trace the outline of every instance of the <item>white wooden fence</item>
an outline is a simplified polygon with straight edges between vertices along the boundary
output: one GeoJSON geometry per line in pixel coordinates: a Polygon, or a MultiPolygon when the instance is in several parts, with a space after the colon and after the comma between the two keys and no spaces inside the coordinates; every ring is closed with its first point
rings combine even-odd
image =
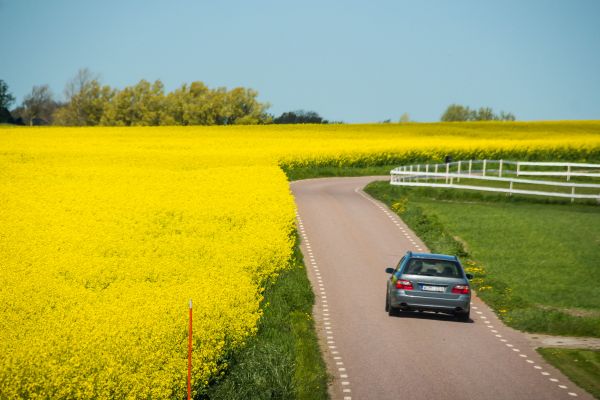
{"type": "Polygon", "coordinates": [[[425,164],[402,166],[391,170],[391,185],[447,188],[509,193],[509,195],[516,194],[570,198],[572,203],[575,199],[596,199],[600,204],[600,183],[580,182],[584,179],[600,178],[600,164],[557,162],[540,162],[497,160],[470,160],[439,164],[425,164]],[[563,192],[539,190],[528,190],[514,188],[515,184],[538,185],[542,187],[571,188],[570,192],[563,192]],[[473,179],[488,182],[506,182],[508,187],[461,184],[460,179],[473,179]],[[567,181],[520,178],[521,176],[538,177],[554,177],[563,178],[567,181]],[[585,188],[585,193],[576,193],[577,188],[585,188]],[[577,182],[573,182],[570,178],[576,178],[577,182]],[[445,183],[438,183],[441,179],[445,183]]]}

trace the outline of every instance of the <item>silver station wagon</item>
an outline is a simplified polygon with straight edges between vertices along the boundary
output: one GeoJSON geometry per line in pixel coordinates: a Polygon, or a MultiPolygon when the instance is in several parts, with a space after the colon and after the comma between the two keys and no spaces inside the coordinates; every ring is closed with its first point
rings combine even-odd
{"type": "Polygon", "coordinates": [[[448,255],[407,252],[395,268],[387,268],[386,272],[392,275],[387,282],[386,301],[385,310],[392,316],[399,310],[408,311],[428,311],[441,312],[455,315],[461,321],[469,321],[471,293],[469,281],[473,276],[465,273],[457,257],[448,255]]]}

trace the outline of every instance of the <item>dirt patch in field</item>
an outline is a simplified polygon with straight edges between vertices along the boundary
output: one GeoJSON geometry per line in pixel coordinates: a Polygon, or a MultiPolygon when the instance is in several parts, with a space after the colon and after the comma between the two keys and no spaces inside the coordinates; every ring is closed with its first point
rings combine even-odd
{"type": "Polygon", "coordinates": [[[600,338],[555,336],[538,334],[525,334],[530,342],[536,347],[568,348],[589,349],[600,350],[600,338]]]}

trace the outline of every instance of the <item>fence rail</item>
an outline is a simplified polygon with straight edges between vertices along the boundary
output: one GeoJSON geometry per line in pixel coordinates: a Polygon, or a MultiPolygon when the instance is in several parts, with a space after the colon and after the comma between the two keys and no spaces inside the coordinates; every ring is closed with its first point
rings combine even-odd
{"type": "Polygon", "coordinates": [[[572,203],[575,199],[596,199],[600,204],[600,183],[580,182],[581,178],[600,178],[600,164],[559,162],[543,162],[496,160],[469,160],[438,164],[422,164],[397,167],[391,171],[391,184],[401,186],[432,187],[460,189],[517,194],[570,198],[572,203]],[[523,189],[513,187],[516,185],[538,185],[547,187],[570,188],[570,193],[551,191],[523,189]],[[460,184],[461,179],[476,180],[488,184],[492,182],[507,183],[509,187],[500,187],[477,185],[460,184]],[[566,178],[566,182],[551,180],[519,178],[520,176],[539,177],[559,177],[566,178]],[[563,170],[548,170],[548,168],[560,168],[563,170]],[[572,182],[570,178],[577,178],[578,182],[572,182]],[[438,183],[437,180],[444,180],[444,183],[438,183]],[[581,189],[589,193],[581,193],[581,189]]]}

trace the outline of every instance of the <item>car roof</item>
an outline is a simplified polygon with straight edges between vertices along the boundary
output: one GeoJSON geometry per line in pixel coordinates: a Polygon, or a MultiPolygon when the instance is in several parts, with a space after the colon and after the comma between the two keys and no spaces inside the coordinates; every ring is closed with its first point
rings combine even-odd
{"type": "Polygon", "coordinates": [[[447,255],[443,254],[423,253],[414,253],[408,252],[407,254],[409,258],[426,259],[434,259],[450,261],[457,261],[457,257],[455,256],[447,255]]]}

